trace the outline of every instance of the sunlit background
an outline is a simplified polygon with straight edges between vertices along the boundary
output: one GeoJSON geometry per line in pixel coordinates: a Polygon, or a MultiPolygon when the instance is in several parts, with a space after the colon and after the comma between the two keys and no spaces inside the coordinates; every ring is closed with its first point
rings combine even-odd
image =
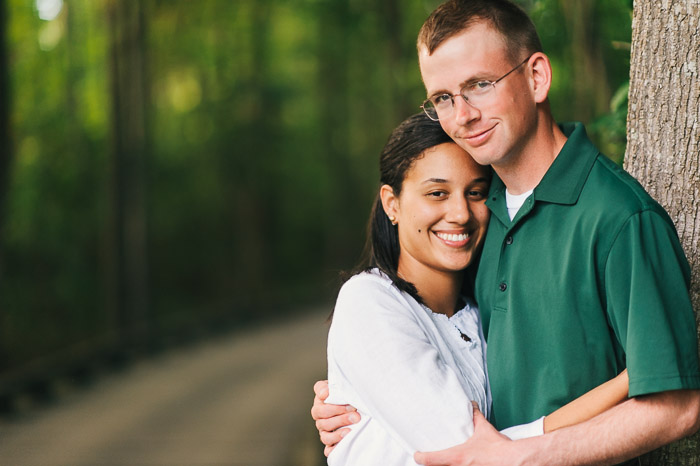
{"type": "MultiPolygon", "coordinates": [[[[0,124],[0,169],[0,404],[6,416],[17,416],[18,393],[51,391],[51,378],[80,372],[97,361],[128,361],[225,331],[240,336],[263,324],[300,322],[314,308],[320,331],[318,374],[323,375],[323,320],[339,284],[338,273],[353,266],[363,246],[366,217],[377,186],[377,156],[390,131],[425,99],[415,55],[415,37],[420,26],[438,0],[0,0],[0,124]]],[[[620,163],[624,152],[632,0],[522,0],[537,26],[554,68],[553,111],[558,120],[584,120],[593,139],[606,154],[620,163]]],[[[309,396],[286,402],[302,405],[307,425],[313,378],[302,387],[309,396]]],[[[292,343],[280,353],[294,353],[292,343]]]]}

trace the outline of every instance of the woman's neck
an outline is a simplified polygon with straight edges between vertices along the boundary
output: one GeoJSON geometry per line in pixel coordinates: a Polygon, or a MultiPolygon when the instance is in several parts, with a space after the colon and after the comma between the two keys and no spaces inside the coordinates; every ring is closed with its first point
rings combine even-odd
{"type": "Polygon", "coordinates": [[[464,271],[452,272],[443,272],[435,270],[430,270],[420,267],[408,267],[399,263],[398,275],[415,286],[424,304],[434,312],[444,314],[450,317],[456,312],[464,277],[464,271]]]}

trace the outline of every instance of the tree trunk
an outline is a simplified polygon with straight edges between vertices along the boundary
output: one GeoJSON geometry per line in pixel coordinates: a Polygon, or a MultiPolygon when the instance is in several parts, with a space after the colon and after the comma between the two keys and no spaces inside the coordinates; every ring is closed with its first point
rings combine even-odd
{"type": "Polygon", "coordinates": [[[351,149],[350,133],[351,123],[349,94],[350,85],[349,78],[350,62],[354,60],[349,42],[354,19],[350,0],[337,0],[333,2],[319,2],[320,13],[317,32],[319,65],[317,77],[317,88],[321,119],[319,129],[319,133],[326,172],[333,181],[333,189],[327,193],[322,216],[324,223],[322,229],[325,233],[324,243],[322,247],[324,261],[322,266],[326,269],[332,268],[343,262],[345,246],[351,243],[347,232],[351,230],[347,216],[336,210],[343,198],[353,192],[352,170],[348,160],[351,149]]]}
{"type": "Polygon", "coordinates": [[[146,107],[148,100],[144,45],[144,24],[141,0],[113,0],[110,5],[111,49],[112,137],[113,141],[112,168],[112,213],[110,249],[110,293],[109,304],[114,310],[124,344],[129,345],[145,343],[150,329],[150,319],[148,303],[148,280],[146,212],[146,158],[147,154],[146,107]]]}
{"type": "MultiPolygon", "coordinates": [[[[0,0],[0,281],[3,277],[4,265],[4,233],[7,192],[9,185],[9,172],[12,148],[10,129],[10,83],[8,49],[8,17],[6,0],[0,0]]],[[[5,368],[7,357],[5,357],[5,347],[0,344],[0,372],[5,368]]],[[[0,330],[2,329],[5,319],[2,306],[0,306],[0,330]]]]}
{"type": "MultiPolygon", "coordinates": [[[[698,71],[700,56],[700,2],[689,0],[661,0],[653,2],[636,1],[634,7],[628,122],[628,142],[625,166],[667,210],[674,222],[692,269],[691,298],[697,316],[700,305],[700,124],[700,82],[698,71]]],[[[699,436],[695,435],[646,455],[642,464],[655,465],[700,465],[699,436]]]]}
{"type": "Polygon", "coordinates": [[[581,121],[589,121],[596,115],[607,113],[610,104],[611,92],[602,51],[601,37],[597,30],[596,13],[596,2],[592,0],[559,0],[564,21],[571,39],[570,52],[570,61],[572,69],[572,87],[574,91],[573,102],[574,113],[581,121]]]}

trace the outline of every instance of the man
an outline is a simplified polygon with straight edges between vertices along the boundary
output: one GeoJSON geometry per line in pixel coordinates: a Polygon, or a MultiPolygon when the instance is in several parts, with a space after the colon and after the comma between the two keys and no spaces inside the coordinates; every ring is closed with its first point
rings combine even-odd
{"type": "MultiPolygon", "coordinates": [[[[445,131],[479,163],[492,165],[496,174],[487,203],[492,214],[477,278],[476,297],[483,316],[488,348],[488,366],[493,396],[492,423],[499,429],[539,418],[628,368],[630,399],[587,422],[538,437],[511,442],[476,412],[474,435],[465,443],[439,453],[416,453],[416,462],[427,465],[510,464],[615,464],[695,432],[700,426],[700,380],[695,323],[688,294],[689,269],[670,219],[637,183],[591,145],[581,124],[557,126],[550,112],[547,97],[553,74],[528,15],[506,0],[450,0],[434,11],[420,30],[418,42],[419,63],[428,98],[423,106],[429,116],[440,121],[445,131]]],[[[323,393],[311,410],[325,444],[333,445],[342,435],[351,412],[331,421],[323,419],[347,408],[322,406],[323,393]]],[[[317,394],[326,387],[317,383],[317,394]]]]}

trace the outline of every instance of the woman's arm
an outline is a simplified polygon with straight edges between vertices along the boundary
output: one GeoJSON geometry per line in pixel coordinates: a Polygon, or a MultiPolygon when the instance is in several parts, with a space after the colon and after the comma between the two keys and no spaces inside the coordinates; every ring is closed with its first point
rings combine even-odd
{"type": "Polygon", "coordinates": [[[427,315],[423,321],[423,311],[389,288],[385,283],[371,277],[358,277],[346,282],[339,294],[328,339],[328,368],[330,395],[328,401],[332,403],[349,403],[355,406],[361,414],[367,413],[411,454],[425,445],[452,445],[464,441],[473,432],[472,407],[469,397],[465,394],[457,374],[443,362],[438,350],[428,336],[427,329],[432,323],[427,315]]]}
{"type": "Polygon", "coordinates": [[[516,440],[540,435],[586,421],[609,409],[627,399],[628,395],[628,380],[627,369],[619,375],[584,394],[548,415],[526,424],[520,424],[503,430],[500,432],[512,440],[516,440]]]}
{"type": "Polygon", "coordinates": [[[565,427],[580,423],[592,418],[620,403],[628,398],[628,389],[629,383],[627,371],[626,369],[616,377],[591,390],[545,417],[544,422],[544,432],[547,433],[565,427]]]}

